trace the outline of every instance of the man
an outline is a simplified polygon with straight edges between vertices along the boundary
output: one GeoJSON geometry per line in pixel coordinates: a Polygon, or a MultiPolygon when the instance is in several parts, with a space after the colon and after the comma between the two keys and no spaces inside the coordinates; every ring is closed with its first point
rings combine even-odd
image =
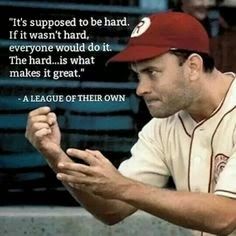
{"type": "MultiPolygon", "coordinates": [[[[208,0],[179,0],[177,7],[173,10],[187,13],[193,16],[201,22],[210,37],[215,37],[222,33],[229,28],[228,24],[220,14],[218,9],[217,8],[209,10],[210,5],[210,1],[208,0]]],[[[221,1],[217,1],[217,5],[218,3],[223,1],[221,1]]]]}
{"type": "Polygon", "coordinates": [[[153,15],[142,19],[132,32],[127,48],[112,58],[109,62],[129,62],[133,71],[137,74],[138,79],[137,94],[143,97],[153,118],[143,129],[139,135],[139,139],[131,151],[132,157],[122,163],[118,170],[98,151],[88,150],[68,149],[65,154],[60,146],[60,133],[55,114],[47,107],[42,107],[30,112],[26,132],[26,136],[30,141],[45,157],[50,165],[57,174],[57,178],[63,182],[73,196],[89,211],[99,219],[108,224],[114,224],[140,209],[173,223],[192,229],[196,235],[204,235],[200,231],[218,235],[236,235],[236,167],[236,82],[234,73],[224,74],[217,70],[209,54],[209,42],[207,34],[199,22],[191,16],[183,13],[167,12],[153,15]],[[173,177],[176,185],[177,191],[168,190],[163,188],[167,182],[169,176],[173,177]],[[70,156],[85,161],[88,165],[78,164],[71,161],[70,156]]]}
{"type": "Polygon", "coordinates": [[[203,19],[207,18],[209,3],[209,1],[207,0],[180,0],[180,9],[184,12],[189,14],[193,16],[200,21],[205,20],[203,19]]]}

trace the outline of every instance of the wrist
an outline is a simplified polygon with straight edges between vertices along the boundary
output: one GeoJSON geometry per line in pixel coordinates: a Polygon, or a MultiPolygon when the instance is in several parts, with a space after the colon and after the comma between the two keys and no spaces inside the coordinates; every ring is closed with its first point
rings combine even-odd
{"type": "Polygon", "coordinates": [[[61,162],[66,162],[71,161],[71,160],[62,149],[61,147],[56,145],[57,146],[51,147],[53,148],[42,149],[38,150],[44,157],[51,168],[52,168],[56,173],[58,168],[57,167],[60,161],[61,162]]]}
{"type": "Polygon", "coordinates": [[[63,151],[59,145],[53,143],[49,143],[46,145],[36,147],[37,149],[43,156],[51,158],[54,157],[60,156],[63,151]]]}
{"type": "Polygon", "coordinates": [[[119,200],[129,203],[133,201],[131,200],[134,199],[136,195],[136,198],[138,193],[141,187],[142,183],[139,182],[126,177],[125,176],[126,181],[121,185],[119,193],[119,200]]]}

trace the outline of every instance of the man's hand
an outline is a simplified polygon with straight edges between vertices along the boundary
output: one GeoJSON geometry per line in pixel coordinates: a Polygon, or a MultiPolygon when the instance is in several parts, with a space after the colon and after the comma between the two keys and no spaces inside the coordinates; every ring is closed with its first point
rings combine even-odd
{"type": "Polygon", "coordinates": [[[66,182],[73,187],[78,189],[98,195],[104,198],[113,199],[117,198],[122,191],[123,187],[125,187],[131,180],[121,175],[108,159],[103,156],[99,151],[86,150],[84,151],[76,149],[68,149],[67,152],[68,155],[82,160],[89,165],[80,164],[76,163],[60,162],[58,165],[59,173],[58,171],[57,178],[62,181],[66,182]]]}
{"type": "Polygon", "coordinates": [[[60,147],[61,136],[56,117],[55,113],[51,112],[50,108],[48,107],[41,107],[30,112],[28,116],[27,126],[26,129],[25,136],[32,144],[37,150],[43,153],[49,154],[51,153],[55,153],[59,151],[60,147]]]}

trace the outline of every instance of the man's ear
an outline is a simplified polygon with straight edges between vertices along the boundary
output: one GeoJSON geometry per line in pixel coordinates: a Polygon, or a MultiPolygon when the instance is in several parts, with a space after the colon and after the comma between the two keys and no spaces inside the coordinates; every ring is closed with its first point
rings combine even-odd
{"type": "Polygon", "coordinates": [[[188,67],[189,74],[190,78],[190,80],[195,80],[199,78],[199,76],[203,69],[203,60],[201,56],[196,53],[192,53],[188,58],[186,62],[186,64],[188,67]]]}

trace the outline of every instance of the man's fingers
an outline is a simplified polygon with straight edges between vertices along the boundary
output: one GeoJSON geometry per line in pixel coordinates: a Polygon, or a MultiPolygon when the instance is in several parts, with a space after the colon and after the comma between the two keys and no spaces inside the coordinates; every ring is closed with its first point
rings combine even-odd
{"type": "Polygon", "coordinates": [[[58,168],[64,173],[66,172],[64,171],[72,171],[77,173],[79,173],[77,172],[82,173],[86,175],[91,175],[93,174],[93,170],[92,172],[91,167],[81,164],[65,162],[61,162],[58,164],[58,168]]]}
{"type": "Polygon", "coordinates": [[[66,175],[68,174],[60,173],[61,172],[57,173],[56,177],[61,181],[69,183],[82,184],[87,184],[91,182],[89,179],[89,177],[81,176],[78,178],[78,176],[66,175]]]}
{"type": "Polygon", "coordinates": [[[56,114],[52,112],[50,112],[50,114],[49,112],[47,116],[48,122],[51,126],[52,125],[56,123],[57,119],[56,114]]]}
{"type": "Polygon", "coordinates": [[[49,112],[49,113],[45,115],[41,115],[29,116],[29,118],[28,122],[30,123],[41,122],[45,122],[49,124],[49,125],[53,125],[56,121],[57,120],[56,115],[55,113],[51,112],[49,112]]]}
{"type": "Polygon", "coordinates": [[[48,122],[48,119],[47,115],[39,115],[35,116],[32,116],[30,120],[32,123],[39,122],[48,122]]]}
{"type": "Polygon", "coordinates": [[[42,137],[51,133],[51,129],[46,128],[42,128],[44,129],[41,129],[35,132],[35,136],[38,138],[42,138],[42,137]]]}
{"type": "Polygon", "coordinates": [[[87,149],[85,151],[89,152],[89,153],[98,158],[98,159],[105,158],[101,152],[97,150],[93,150],[87,149]]]}
{"type": "Polygon", "coordinates": [[[72,176],[79,178],[83,176],[87,176],[86,175],[82,173],[77,171],[73,171],[68,169],[63,169],[60,167],[58,167],[58,173],[61,173],[72,176]]]}
{"type": "Polygon", "coordinates": [[[29,113],[29,117],[31,117],[41,115],[45,115],[49,113],[51,109],[49,108],[51,107],[43,106],[45,107],[41,107],[34,110],[29,113]]]}
{"type": "Polygon", "coordinates": [[[94,165],[95,164],[97,160],[94,155],[93,155],[90,153],[86,151],[81,150],[72,148],[68,149],[66,150],[68,151],[66,151],[69,156],[77,158],[82,160],[88,164],[90,165],[94,165]]]}
{"type": "Polygon", "coordinates": [[[44,129],[42,128],[50,129],[50,127],[48,123],[38,122],[34,123],[32,125],[33,130],[38,131],[36,130],[44,129]]]}

